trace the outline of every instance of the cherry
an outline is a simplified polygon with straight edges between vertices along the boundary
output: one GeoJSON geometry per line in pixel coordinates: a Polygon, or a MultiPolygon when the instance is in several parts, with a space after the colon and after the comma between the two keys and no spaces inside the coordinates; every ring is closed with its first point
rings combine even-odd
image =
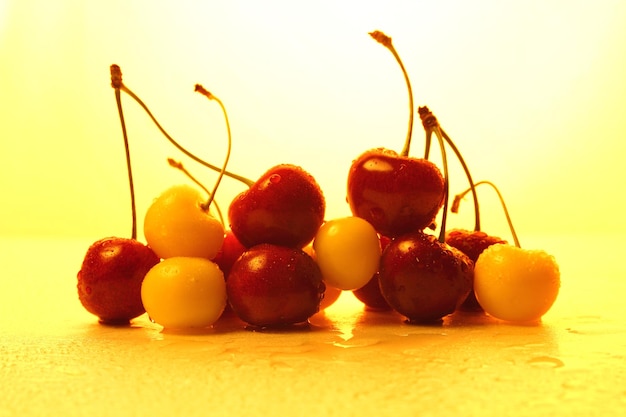
{"type": "Polygon", "coordinates": [[[437,166],[426,159],[409,157],[413,120],[413,106],[412,91],[408,75],[389,37],[378,31],[369,34],[392,52],[404,75],[409,95],[409,126],[404,146],[401,153],[382,148],[368,150],[353,161],[348,174],[347,193],[347,201],[353,214],[366,220],[372,224],[378,233],[392,238],[416,230],[422,230],[432,224],[443,204],[445,193],[445,184],[441,173],[437,166]]]}
{"type": "Polygon", "coordinates": [[[312,257],[300,249],[264,243],[251,247],[233,264],[226,284],[229,303],[236,315],[249,324],[260,327],[275,327],[288,326],[305,322],[318,311],[325,289],[320,269],[312,257]]]}
{"type": "Polygon", "coordinates": [[[88,249],[77,277],[78,281],[77,286],[79,300],[87,311],[99,317],[100,321],[104,323],[127,323],[145,312],[141,299],[141,286],[145,275],[153,266],[159,263],[160,259],[150,248],[135,239],[116,237],[110,237],[96,241],[88,249]]]}
{"type": "Polygon", "coordinates": [[[121,104],[120,94],[121,74],[112,68],[111,75],[112,85],[115,90],[115,96],[120,118],[125,148],[128,176],[128,181],[130,188],[132,224],[131,238],[111,237],[98,240],[88,248],[77,276],[77,287],[79,300],[86,310],[99,317],[100,321],[104,323],[126,323],[145,312],[141,299],[141,287],[145,274],[161,260],[151,249],[137,240],[137,223],[133,180],[128,139],[121,104]]]}
{"type": "Polygon", "coordinates": [[[313,177],[299,166],[287,164],[281,164],[270,169],[259,178],[252,186],[235,197],[229,206],[228,215],[231,230],[245,247],[250,247],[263,243],[298,248],[302,248],[313,240],[324,219],[325,209],[325,198],[319,186],[313,177]]]}
{"type": "Polygon", "coordinates": [[[171,257],[154,266],[146,275],[141,288],[141,297],[146,310],[152,320],[166,328],[174,329],[197,328],[209,327],[219,319],[227,303],[226,286],[223,273],[215,263],[203,258],[191,257],[171,257]]]}
{"type": "Polygon", "coordinates": [[[224,238],[224,226],[207,211],[202,208],[203,197],[199,191],[189,185],[178,185],[171,187],[161,194],[151,205],[146,212],[144,220],[144,234],[149,246],[162,258],[182,256],[212,259],[216,256],[222,245],[224,238]]]}
{"type": "Polygon", "coordinates": [[[325,222],[318,231],[313,242],[313,249],[325,283],[343,290],[354,290],[364,286],[378,269],[381,250],[378,235],[370,223],[360,217],[345,217],[325,222]]]}
{"type": "Polygon", "coordinates": [[[479,257],[475,266],[475,279],[474,290],[478,301],[484,310],[490,315],[499,319],[514,322],[531,322],[538,321],[551,307],[557,298],[560,286],[560,273],[559,268],[554,257],[542,250],[529,250],[506,244],[494,244],[486,249],[479,257]]]}
{"type": "Polygon", "coordinates": [[[383,252],[381,259],[379,281],[382,295],[391,307],[414,323],[434,322],[455,311],[467,297],[473,285],[473,262],[458,250],[440,241],[434,236],[420,231],[416,231],[394,239],[383,252]]]}
{"type": "Polygon", "coordinates": [[[246,247],[242,245],[231,230],[227,230],[225,233],[223,244],[213,260],[220,268],[223,272],[225,279],[228,279],[229,274],[233,264],[245,251],[246,247]]]}
{"type": "Polygon", "coordinates": [[[388,310],[392,309],[381,293],[379,279],[380,273],[377,271],[371,279],[362,287],[353,291],[354,296],[363,303],[367,309],[374,310],[388,310]]]}
{"type": "MultiPolygon", "coordinates": [[[[373,310],[387,310],[392,309],[382,295],[380,290],[379,279],[379,273],[378,270],[364,286],[353,291],[354,296],[365,304],[366,308],[373,310]]],[[[392,240],[384,236],[379,237],[381,249],[383,250],[386,248],[391,241],[392,240]]]]}

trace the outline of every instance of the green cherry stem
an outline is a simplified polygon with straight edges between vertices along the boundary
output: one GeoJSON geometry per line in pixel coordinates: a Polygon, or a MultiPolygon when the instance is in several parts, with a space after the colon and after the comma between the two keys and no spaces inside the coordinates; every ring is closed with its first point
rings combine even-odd
{"type": "Polygon", "coordinates": [[[414,109],[413,96],[410,80],[407,72],[398,53],[397,52],[392,43],[392,38],[379,31],[374,31],[369,33],[371,37],[384,46],[391,52],[402,70],[406,83],[408,92],[409,102],[409,118],[407,135],[404,146],[401,152],[401,156],[408,156],[410,150],[412,135],[414,114],[413,113],[414,109]]]}
{"type": "Polygon", "coordinates": [[[115,92],[115,97],[122,129],[125,151],[130,193],[132,220],[132,224],[131,239],[136,240],[137,238],[137,218],[135,198],[134,185],[131,163],[130,151],[128,137],[122,107],[121,101],[120,86],[122,85],[121,78],[121,72],[115,71],[111,67],[111,82],[115,92]]]}
{"type": "Polygon", "coordinates": [[[226,109],[222,101],[217,97],[204,88],[201,84],[195,84],[195,91],[203,95],[209,99],[217,102],[221,108],[224,115],[227,130],[228,142],[227,150],[225,159],[213,189],[209,196],[209,198],[206,203],[204,203],[203,207],[205,210],[209,208],[211,204],[214,199],[215,194],[224,175],[230,157],[232,144],[232,137],[230,125],[226,109]]]}
{"type": "MultiPolygon", "coordinates": [[[[117,88],[127,94],[137,102],[144,110],[155,124],[159,130],[168,140],[168,141],[184,154],[196,162],[208,168],[217,172],[221,172],[220,168],[201,159],[190,152],[181,145],[168,134],[160,124],[144,102],[134,93],[122,83],[121,68],[115,64],[111,66],[112,80],[114,72],[117,80],[117,88]]],[[[234,173],[225,170],[224,175],[228,176],[243,183],[249,187],[255,183],[249,179],[234,173]]]]}
{"type": "MultiPolygon", "coordinates": [[[[469,190],[472,192],[473,201],[474,203],[475,221],[475,225],[474,229],[478,232],[481,228],[480,213],[477,195],[472,177],[468,167],[461,153],[452,140],[440,126],[437,120],[428,107],[425,106],[419,107],[418,112],[424,124],[424,119],[432,116],[437,124],[440,133],[445,141],[453,151],[464,171],[470,186],[469,190]]],[[[424,159],[428,159],[431,140],[427,133],[426,138],[426,150],[424,159]]]]}
{"type": "Polygon", "coordinates": [[[515,230],[507,207],[504,199],[501,193],[496,185],[490,181],[484,180],[476,183],[472,187],[467,189],[461,193],[456,195],[451,206],[451,210],[453,213],[457,213],[461,201],[464,196],[470,191],[475,191],[475,188],[480,185],[488,185],[492,187],[495,191],[499,199],[502,206],[505,217],[515,244],[518,248],[521,247],[518,237],[515,230]]]}

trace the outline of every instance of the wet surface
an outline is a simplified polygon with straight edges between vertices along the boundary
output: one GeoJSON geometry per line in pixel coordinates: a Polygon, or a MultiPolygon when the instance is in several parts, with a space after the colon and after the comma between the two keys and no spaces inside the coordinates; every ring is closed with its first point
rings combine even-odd
{"type": "Polygon", "coordinates": [[[621,264],[603,260],[600,281],[590,279],[592,268],[597,272],[598,263],[589,266],[563,247],[555,252],[563,271],[563,288],[553,309],[538,324],[512,325],[479,313],[458,312],[433,325],[410,325],[398,313],[368,311],[350,294],[343,294],[337,302],[305,324],[289,329],[271,330],[250,328],[231,313],[225,315],[213,328],[193,331],[164,330],[144,315],[125,326],[102,325],[82,308],[76,296],[76,273],[88,244],[79,241],[0,241],[7,272],[0,282],[0,373],[4,390],[0,415],[36,415],[53,408],[62,414],[118,415],[119,409],[131,414],[167,414],[204,415],[209,409],[216,415],[272,414],[303,410],[301,414],[342,415],[353,413],[387,415],[459,415],[543,415],[547,414],[592,415],[600,410],[626,410],[626,332],[621,298],[626,291],[621,264]]]}

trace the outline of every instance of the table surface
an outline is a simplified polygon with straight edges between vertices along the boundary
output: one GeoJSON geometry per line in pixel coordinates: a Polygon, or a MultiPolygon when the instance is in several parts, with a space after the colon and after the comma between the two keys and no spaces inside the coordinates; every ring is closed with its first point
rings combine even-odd
{"type": "Polygon", "coordinates": [[[509,325],[481,314],[457,313],[446,318],[441,325],[421,326],[406,324],[398,314],[366,311],[350,293],[346,293],[329,309],[312,317],[310,326],[287,332],[248,331],[243,323],[231,316],[220,320],[212,329],[189,333],[166,331],[143,316],[122,327],[103,326],[80,306],[76,292],[76,274],[90,240],[0,238],[0,257],[3,269],[0,279],[0,416],[55,415],[151,415],[205,416],[282,415],[346,416],[350,415],[403,416],[501,415],[516,416],[565,415],[569,416],[618,415],[626,410],[626,328],[624,313],[626,243],[618,236],[544,236],[526,240],[525,247],[542,248],[554,254],[561,267],[562,287],[556,303],[537,326],[509,325]]]}

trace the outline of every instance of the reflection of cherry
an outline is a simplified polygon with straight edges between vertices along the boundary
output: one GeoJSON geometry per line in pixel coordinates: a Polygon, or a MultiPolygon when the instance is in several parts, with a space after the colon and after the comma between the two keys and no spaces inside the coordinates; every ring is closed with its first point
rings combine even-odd
{"type": "Polygon", "coordinates": [[[403,150],[400,154],[383,148],[368,150],[358,157],[352,164],[348,175],[347,200],[353,214],[370,222],[379,233],[393,238],[408,232],[425,229],[433,222],[442,206],[445,193],[444,179],[436,165],[425,159],[409,157],[413,120],[413,104],[412,91],[408,76],[390,38],[381,32],[376,31],[369,34],[392,52],[403,72],[409,95],[409,125],[403,150]]]}
{"type": "Polygon", "coordinates": [[[128,139],[123,114],[121,108],[120,94],[121,74],[112,67],[111,75],[120,117],[124,142],[131,199],[132,225],[131,239],[112,237],[99,240],[89,247],[77,276],[78,280],[77,287],[79,299],[84,307],[90,312],[99,317],[103,323],[125,323],[145,312],[141,298],[141,287],[143,279],[150,268],[159,262],[159,257],[147,246],[136,240],[137,234],[135,200],[128,139]]]}

